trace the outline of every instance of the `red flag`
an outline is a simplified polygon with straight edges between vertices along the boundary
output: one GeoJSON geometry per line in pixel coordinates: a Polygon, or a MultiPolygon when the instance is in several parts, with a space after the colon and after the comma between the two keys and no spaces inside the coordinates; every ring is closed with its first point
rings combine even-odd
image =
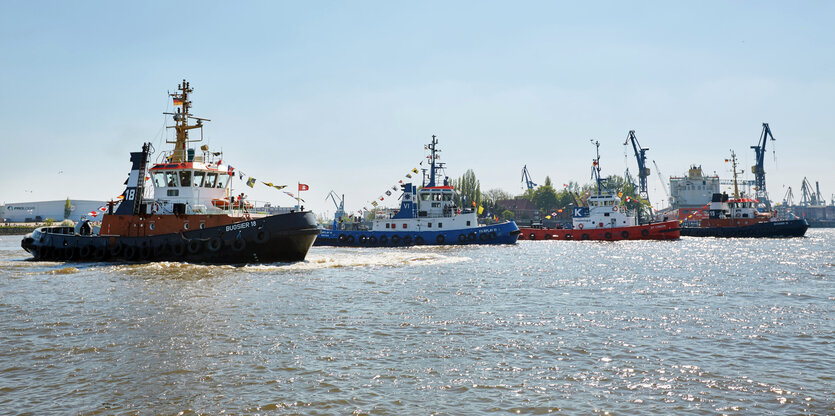
{"type": "Polygon", "coordinates": [[[301,191],[305,191],[309,190],[309,186],[305,184],[299,184],[298,186],[298,190],[301,191]]]}

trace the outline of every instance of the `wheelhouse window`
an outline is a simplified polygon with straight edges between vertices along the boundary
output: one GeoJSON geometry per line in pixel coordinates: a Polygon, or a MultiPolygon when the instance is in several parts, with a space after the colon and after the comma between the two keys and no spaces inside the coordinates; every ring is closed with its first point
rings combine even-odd
{"type": "Polygon", "coordinates": [[[153,182],[154,186],[158,188],[165,187],[166,184],[165,177],[164,173],[160,172],[154,172],[153,175],[153,182]]]}
{"type": "Polygon", "coordinates": [[[198,187],[202,187],[205,177],[205,172],[195,171],[193,174],[193,183],[192,181],[193,186],[198,187]]]}
{"type": "Polygon", "coordinates": [[[227,174],[220,174],[218,178],[217,188],[225,188],[228,181],[231,176],[227,174]]]}
{"type": "Polygon", "coordinates": [[[189,171],[180,171],[179,174],[180,182],[181,186],[186,187],[192,186],[191,185],[191,172],[189,171]]]}
{"type": "Polygon", "coordinates": [[[206,174],[206,177],[204,185],[204,186],[208,188],[212,188],[216,187],[217,181],[217,173],[213,172],[210,172],[206,174]]]}
{"type": "Polygon", "coordinates": [[[430,194],[428,193],[424,193],[420,194],[420,199],[424,201],[426,201],[430,200],[430,194]]]}
{"type": "Polygon", "coordinates": [[[179,186],[178,182],[178,178],[176,172],[170,171],[169,172],[165,172],[165,181],[168,187],[177,187],[179,186]]]}
{"type": "Polygon", "coordinates": [[[453,195],[450,193],[445,193],[447,194],[443,194],[443,200],[446,201],[451,201],[453,195]]]}

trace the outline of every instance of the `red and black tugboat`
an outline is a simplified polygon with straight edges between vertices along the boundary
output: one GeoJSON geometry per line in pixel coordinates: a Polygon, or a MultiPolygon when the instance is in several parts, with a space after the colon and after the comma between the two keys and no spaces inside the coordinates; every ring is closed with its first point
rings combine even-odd
{"type": "Polygon", "coordinates": [[[734,176],[734,197],[730,198],[726,193],[713,193],[709,208],[709,216],[692,225],[692,222],[685,222],[680,233],[685,236],[706,237],[778,237],[784,238],[804,236],[809,226],[808,222],[804,219],[778,220],[771,212],[762,213],[757,210],[760,201],[741,196],[737,185],[737,162],[735,154],[731,151],[731,159],[734,176]]]}
{"type": "Polygon", "coordinates": [[[206,119],[193,116],[190,112],[191,104],[189,97],[193,90],[185,80],[172,95],[177,111],[172,114],[175,124],[169,128],[175,129],[174,148],[158,156],[159,163],[148,166],[153,149],[150,143],[144,143],[141,152],[131,152],[132,168],[124,192],[116,202],[110,202],[99,227],[94,227],[86,220],[73,227],[42,227],[25,236],[20,245],[37,260],[92,261],[180,261],[215,264],[265,263],[303,260],[319,232],[312,211],[302,211],[273,215],[257,214],[249,202],[230,196],[235,172],[233,167],[223,164],[221,152],[210,152],[207,145],[194,149],[189,144],[202,141],[202,126],[206,119]],[[200,129],[201,138],[189,138],[189,130],[200,129]]]}
{"type": "MultiPolygon", "coordinates": [[[[598,149],[597,157],[593,161],[592,170],[597,186],[597,193],[588,197],[587,207],[574,207],[573,212],[573,228],[563,228],[521,227],[519,240],[601,240],[606,241],[629,240],[674,240],[680,238],[680,230],[678,221],[669,221],[645,224],[639,224],[637,216],[627,210],[620,197],[606,188],[600,176],[600,158],[598,149]]],[[[599,148],[599,142],[594,142],[595,145],[599,148]]]]}

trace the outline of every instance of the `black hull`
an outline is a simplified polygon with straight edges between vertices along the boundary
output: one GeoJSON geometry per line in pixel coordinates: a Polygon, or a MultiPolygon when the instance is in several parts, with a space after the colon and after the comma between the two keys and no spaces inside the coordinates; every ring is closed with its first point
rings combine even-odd
{"type": "Polygon", "coordinates": [[[737,227],[681,227],[681,236],[708,237],[724,237],[728,238],[735,237],[768,238],[779,238],[800,237],[804,236],[806,231],[810,227],[804,219],[798,220],[789,220],[783,221],[765,222],[747,226],[737,227]]]}
{"type": "Polygon", "coordinates": [[[75,235],[67,227],[43,227],[26,236],[20,245],[37,260],[66,261],[172,261],[211,264],[241,264],[303,261],[319,233],[312,212],[298,212],[253,219],[227,225],[177,233],[153,236],[121,237],[75,235]]]}

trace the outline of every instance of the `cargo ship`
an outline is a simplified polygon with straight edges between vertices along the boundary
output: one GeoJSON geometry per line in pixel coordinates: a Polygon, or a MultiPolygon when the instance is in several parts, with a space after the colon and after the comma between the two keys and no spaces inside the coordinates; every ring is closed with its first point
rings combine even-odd
{"type": "Polygon", "coordinates": [[[804,219],[794,219],[780,220],[775,218],[770,212],[764,213],[757,211],[758,200],[747,198],[740,194],[737,179],[737,162],[735,153],[731,152],[731,161],[733,169],[734,182],[734,197],[730,198],[727,193],[714,193],[711,198],[708,210],[708,217],[695,222],[684,223],[680,235],[694,237],[803,237],[810,224],[804,219]]]}
{"type": "Polygon", "coordinates": [[[306,210],[273,215],[255,213],[251,203],[244,199],[230,196],[235,172],[233,167],[222,162],[222,152],[211,152],[206,144],[195,150],[190,144],[202,141],[202,128],[207,119],[193,116],[190,112],[192,87],[184,79],[175,93],[170,93],[177,111],[170,113],[174,121],[175,138],[166,142],[174,145],[172,150],[163,152],[158,157],[159,162],[148,168],[153,149],[150,143],[143,144],[141,152],[131,152],[132,167],[124,191],[117,200],[108,202],[99,227],[85,220],[72,227],[40,227],[24,237],[20,245],[37,260],[89,261],[178,261],[215,264],[239,264],[302,261],[319,233],[314,214],[306,210]],[[201,138],[189,138],[189,131],[199,129],[201,138]],[[146,198],[146,184],[150,181],[153,197],[146,198]]]}
{"type": "Polygon", "coordinates": [[[638,224],[637,215],[629,212],[618,195],[606,188],[600,176],[600,169],[599,142],[593,142],[598,149],[592,165],[593,177],[596,181],[597,193],[588,197],[586,207],[574,207],[572,218],[572,228],[521,227],[519,240],[549,240],[553,239],[566,240],[600,240],[607,241],[630,240],[674,240],[680,238],[680,231],[679,222],[674,220],[645,224],[638,224]]]}
{"type": "Polygon", "coordinates": [[[437,138],[433,134],[431,143],[427,145],[429,163],[428,182],[419,187],[411,183],[401,184],[400,208],[375,217],[362,229],[349,229],[335,220],[332,229],[324,229],[314,244],[318,246],[380,247],[424,245],[511,244],[515,244],[520,231],[514,221],[509,221],[488,225],[479,225],[477,213],[473,208],[456,207],[456,192],[446,176],[439,184],[440,176],[439,172],[444,169],[444,164],[437,161],[437,138]]]}

